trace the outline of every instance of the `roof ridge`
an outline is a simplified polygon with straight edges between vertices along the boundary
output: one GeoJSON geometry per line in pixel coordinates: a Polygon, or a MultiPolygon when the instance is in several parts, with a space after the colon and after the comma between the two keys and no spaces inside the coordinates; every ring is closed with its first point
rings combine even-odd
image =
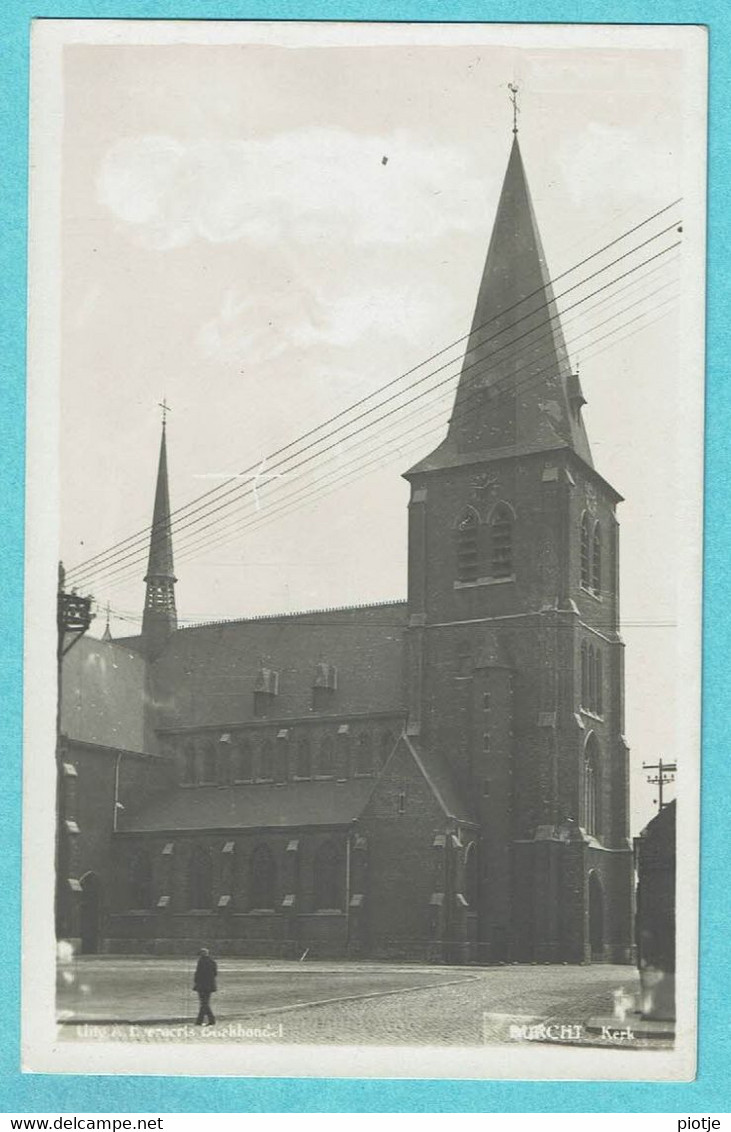
{"type": "Polygon", "coordinates": [[[178,625],[177,633],[202,627],[207,627],[215,625],[234,624],[271,620],[292,619],[320,613],[341,612],[380,608],[399,605],[406,606],[407,602],[405,598],[375,602],[361,603],[344,606],[321,607],[285,613],[272,613],[255,615],[247,617],[204,620],[185,625],[178,625]]]}

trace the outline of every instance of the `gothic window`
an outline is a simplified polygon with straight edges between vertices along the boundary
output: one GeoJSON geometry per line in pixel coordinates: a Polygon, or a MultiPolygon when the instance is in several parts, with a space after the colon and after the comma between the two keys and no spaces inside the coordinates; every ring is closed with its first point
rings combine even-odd
{"type": "Polygon", "coordinates": [[[602,656],[601,651],[597,647],[595,659],[595,710],[598,715],[603,715],[603,684],[602,661],[602,656]]]}
{"type": "Polygon", "coordinates": [[[310,744],[308,738],[301,738],[298,743],[297,749],[296,772],[298,777],[303,778],[310,778],[312,774],[312,765],[310,744]]]}
{"type": "Polygon", "coordinates": [[[318,769],[318,773],[323,776],[333,776],[335,767],[335,757],[334,742],[331,735],[324,736],[320,745],[318,769]]]}
{"type": "Polygon", "coordinates": [[[371,738],[368,733],[361,733],[358,739],[356,754],[356,774],[365,775],[371,774],[373,769],[372,747],[371,738]]]}
{"type": "Polygon", "coordinates": [[[149,852],[140,849],[132,858],[129,865],[129,908],[143,910],[152,908],[153,903],[152,880],[152,861],[149,852]]]}
{"type": "Polygon", "coordinates": [[[276,903],[276,866],[270,850],[266,845],[259,845],[252,854],[251,863],[250,905],[252,910],[273,910],[276,903]]]}
{"type": "Polygon", "coordinates": [[[581,706],[585,709],[589,709],[589,692],[588,647],[585,641],[581,644],[581,706]]]}
{"type": "Polygon", "coordinates": [[[265,740],[262,744],[260,754],[259,779],[270,781],[274,779],[274,754],[273,745],[270,740],[265,740]]]}
{"type": "Polygon", "coordinates": [[[253,776],[253,760],[251,747],[248,741],[244,739],[240,741],[234,753],[234,781],[243,782],[251,781],[253,776]]]}
{"type": "Polygon", "coordinates": [[[200,775],[200,782],[206,784],[214,784],[217,780],[217,765],[216,750],[214,744],[207,740],[202,747],[200,764],[201,768],[200,775]]]}
{"type": "Polygon", "coordinates": [[[333,842],[326,842],[318,849],[314,863],[314,894],[315,910],[342,910],[343,899],[342,892],[342,879],[343,867],[342,858],[333,842]]]}
{"type": "Polygon", "coordinates": [[[593,733],[589,737],[586,745],[584,763],[583,820],[585,831],[589,834],[594,836],[598,834],[599,804],[599,748],[596,738],[593,733]]]}
{"type": "Polygon", "coordinates": [[[476,909],[478,901],[478,857],[477,844],[472,841],[467,847],[465,852],[464,871],[464,895],[470,908],[476,909]]]}
{"type": "Polygon", "coordinates": [[[581,520],[580,541],[580,582],[582,587],[586,589],[590,588],[591,581],[590,560],[590,550],[589,521],[587,513],[583,512],[581,520]]]}
{"type": "Polygon", "coordinates": [[[587,708],[594,713],[596,704],[596,673],[595,650],[592,644],[588,649],[588,681],[589,683],[587,708]]]}
{"type": "Polygon", "coordinates": [[[458,522],[456,530],[457,558],[457,576],[459,581],[466,582],[475,582],[479,576],[478,551],[479,520],[477,514],[469,507],[458,522]]]}
{"type": "Polygon", "coordinates": [[[205,847],[199,846],[193,850],[190,860],[189,871],[189,908],[197,910],[207,910],[211,908],[213,903],[213,883],[211,854],[205,847]]]}
{"type": "Polygon", "coordinates": [[[594,529],[592,551],[592,588],[597,597],[601,591],[602,559],[601,536],[601,531],[599,523],[597,522],[594,529]]]}
{"type": "Polygon", "coordinates": [[[510,508],[503,504],[499,504],[495,509],[492,516],[490,525],[491,541],[491,573],[493,578],[503,578],[513,576],[513,516],[510,508]]]}
{"type": "Polygon", "coordinates": [[[196,754],[194,745],[191,741],[185,744],[183,755],[183,777],[182,779],[185,784],[193,784],[197,781],[196,768],[196,754]]]}

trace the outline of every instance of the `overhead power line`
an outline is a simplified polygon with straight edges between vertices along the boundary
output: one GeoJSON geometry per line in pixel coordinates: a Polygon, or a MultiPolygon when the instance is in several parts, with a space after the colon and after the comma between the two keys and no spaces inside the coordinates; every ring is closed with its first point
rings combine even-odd
{"type": "MultiPolygon", "coordinates": [[[[267,458],[273,460],[320,432],[334,422],[351,413],[382,393],[415,373],[461,343],[469,340],[473,335],[537,296],[545,293],[545,288],[541,287],[506,309],[481,326],[472,328],[469,332],[442,348],[420,363],[394,378],[381,387],[275,451],[267,458]]],[[[683,198],[679,198],[654,213],[596,251],[553,278],[552,283],[556,283],[629,237],[680,203],[683,198]]],[[[170,518],[195,509],[204,500],[225,491],[228,486],[230,490],[236,490],[240,485],[241,477],[255,472],[259,464],[254,464],[203,493],[194,499],[171,512],[170,518]],[[236,487],[230,489],[232,482],[236,487]]],[[[95,564],[113,552],[141,537],[148,538],[152,530],[150,524],[68,570],[69,577],[78,575],[81,570],[95,564]]],[[[624,258],[678,225],[677,221],[618,259],[624,258]]],[[[604,271],[620,261],[616,260],[600,270],[604,271]]],[[[500,333],[510,328],[506,326],[500,333]]]]}
{"type": "MultiPolygon", "coordinates": [[[[501,345],[485,358],[481,357],[474,362],[462,367],[461,372],[465,373],[477,366],[484,366],[495,361],[499,354],[534,335],[542,327],[565,318],[568,312],[584,304],[590,299],[605,292],[643,267],[655,261],[673,250],[680,245],[680,240],[672,244],[611,280],[595,290],[572,303],[559,314],[558,311],[542,321],[525,330],[513,339],[501,345]]],[[[334,436],[344,428],[352,425],[361,418],[356,418],[323,437],[315,444],[311,444],[296,452],[285,461],[280,461],[270,466],[267,470],[270,475],[278,468],[285,466],[292,460],[319,445],[319,451],[312,454],[299,462],[288,468],[287,475],[298,468],[314,459],[320,458],[324,453],[340,445],[354,434],[352,433],[340,438],[324,448],[321,447],[322,441],[334,436]]],[[[133,559],[136,563],[139,559],[139,554],[146,555],[147,547],[141,547],[138,551],[131,545],[125,554],[112,554],[108,551],[107,556],[111,561],[105,562],[99,561],[95,567],[90,567],[83,572],[80,579],[75,579],[74,583],[77,587],[82,584],[87,585],[93,579],[105,574],[111,566],[115,566],[123,561],[133,559]]],[[[227,503],[218,501],[215,507],[207,507],[204,514],[197,519],[187,516],[185,522],[178,521],[177,525],[171,524],[177,534],[188,528],[198,526],[211,516],[223,510],[230,508],[237,503],[237,499],[229,499],[227,503]]],[[[417,398],[411,398],[403,404],[397,405],[379,417],[358,429],[355,433],[360,434],[366,429],[371,428],[387,418],[401,411],[417,398]]],[[[560,297],[584,285],[591,279],[602,273],[608,268],[652,241],[650,240],[641,245],[615,260],[611,264],[569,288],[560,297]]],[[[493,394],[504,384],[507,392],[512,394],[515,390],[514,374],[503,382],[499,381],[492,383],[493,394]]],[[[455,375],[451,374],[441,381],[425,390],[416,396],[430,395],[437,389],[454,381],[455,375]]],[[[398,394],[392,395],[360,416],[365,416],[404,395],[405,390],[398,394]]],[[[229,490],[226,495],[237,494],[239,497],[251,481],[247,480],[244,484],[237,484],[237,488],[229,490]]],[[[416,384],[421,384],[448,367],[445,365],[422,378],[416,384]]],[[[526,318],[541,314],[548,308],[544,306],[542,309],[534,310],[516,322],[522,322],[526,318]]],[[[479,343],[468,352],[473,353],[485,343],[479,343]]],[[[213,520],[200,529],[206,530],[217,521],[213,520]]],[[[454,364],[452,359],[447,365],[454,364]]],[[[669,230],[664,228],[663,234],[669,230]]],[[[518,324],[514,322],[511,326],[518,324]]]]}
{"type": "MultiPolygon", "coordinates": [[[[399,437],[401,441],[412,432],[418,430],[417,444],[422,444],[425,436],[444,429],[446,409],[439,410],[425,421],[421,421],[404,432],[402,427],[404,418],[412,417],[434,406],[430,405],[418,405],[388,427],[398,426],[401,430],[399,437]],[[433,420],[437,420],[438,424],[433,428],[425,432],[423,426],[433,420]]],[[[220,529],[221,519],[215,521],[215,525],[228,537],[228,531],[234,528],[236,535],[248,527],[262,525],[262,520],[267,520],[281,510],[281,506],[272,511],[269,507],[266,512],[253,514],[248,521],[244,523],[238,518],[228,522],[224,522],[224,526],[220,529]]],[[[201,539],[202,531],[192,532],[193,542],[184,543],[178,549],[176,556],[178,563],[188,560],[191,556],[191,551],[196,551],[199,546],[209,547],[216,544],[220,541],[215,531],[201,539]]],[[[635,323],[639,320],[644,319],[655,310],[674,300],[670,299],[658,305],[650,311],[642,311],[634,317],[611,331],[587,343],[586,348],[589,348],[612,337],[616,337],[616,333],[635,323]]],[[[594,333],[597,329],[630,310],[634,309],[635,303],[616,312],[608,318],[586,330],[575,339],[572,345],[580,339],[594,333]]],[[[130,563],[125,566],[118,564],[107,569],[106,577],[108,581],[115,577],[129,573],[131,569],[135,567],[135,563],[130,563]]],[[[529,380],[533,381],[541,379],[550,371],[551,367],[546,367],[537,374],[533,374],[529,380]]],[[[302,488],[294,494],[285,495],[285,500],[302,500],[302,488]]],[[[389,439],[375,450],[378,454],[385,447],[393,447],[393,440],[389,439]]],[[[278,492],[281,496],[283,490],[291,487],[292,481],[288,479],[285,485],[279,485],[278,492]]],[[[361,447],[365,443],[370,443],[370,437],[361,437],[355,447],[361,447]]],[[[251,499],[247,496],[247,500],[237,500],[237,506],[246,505],[251,506],[251,499]]],[[[337,470],[341,472],[354,464],[352,458],[345,466],[341,464],[337,470]]],[[[381,461],[380,455],[368,461],[366,466],[370,466],[381,461]]],[[[320,460],[318,466],[336,459],[339,455],[335,455],[326,460],[320,460]]],[[[585,358],[604,351],[605,347],[588,355],[584,354],[585,358]]],[[[276,499],[277,489],[272,489],[275,495],[274,503],[279,501],[276,499]]],[[[99,576],[100,582],[105,576],[103,570],[99,576]]],[[[480,394],[483,390],[476,390],[474,396],[480,394]]],[[[532,365],[541,359],[533,358],[532,365]]],[[[374,451],[371,447],[368,454],[372,456],[374,451]]],[[[355,461],[359,461],[362,456],[355,456],[355,461]]],[[[468,405],[461,412],[469,411],[468,405]]],[[[664,289],[659,287],[655,294],[664,289]]],[[[520,388],[521,381],[515,384],[520,388]]],[[[313,495],[311,490],[306,497],[313,495]]],[[[506,397],[506,390],[501,396],[506,397]]],[[[401,452],[404,446],[399,445],[401,452]]],[[[551,356],[546,353],[545,357],[551,356]]]]}

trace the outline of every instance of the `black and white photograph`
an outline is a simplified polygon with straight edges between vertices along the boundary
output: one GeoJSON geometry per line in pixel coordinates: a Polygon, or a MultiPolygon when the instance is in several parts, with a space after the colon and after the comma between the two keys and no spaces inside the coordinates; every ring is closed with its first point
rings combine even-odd
{"type": "Polygon", "coordinates": [[[32,58],[24,825],[24,1067],[43,1072],[691,1080],[695,1071],[698,912],[706,113],[706,40],[703,28],[654,26],[53,20],[36,25],[32,58]]]}

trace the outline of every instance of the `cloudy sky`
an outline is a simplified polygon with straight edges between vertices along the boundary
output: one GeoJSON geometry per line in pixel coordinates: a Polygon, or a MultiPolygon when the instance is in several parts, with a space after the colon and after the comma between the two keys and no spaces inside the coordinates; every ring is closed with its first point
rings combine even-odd
{"type": "MultiPolygon", "coordinates": [[[[74,43],[64,48],[61,375],[61,555],[69,568],[143,528],[151,516],[163,396],[171,406],[168,429],[171,505],[179,508],[244,469],[257,468],[260,476],[241,481],[239,505],[202,534],[181,529],[176,536],[178,610],[183,623],[404,597],[406,581],[406,485],[399,475],[440,440],[440,424],[392,424],[345,441],[328,454],[330,462],[294,472],[266,457],[467,333],[512,136],[507,82],[519,83],[521,146],[551,272],[556,276],[688,190],[689,87],[696,84],[680,37],[606,32],[592,41],[484,28],[418,28],[270,31],[240,26],[220,43],[74,43]],[[310,493],[285,502],[301,483],[310,493]]],[[[682,262],[677,252],[624,299],[642,318],[596,345],[592,329],[609,310],[567,315],[566,334],[588,401],[585,418],[597,468],[627,498],[622,507],[622,608],[627,649],[627,731],[635,760],[678,757],[676,720],[678,575],[672,558],[657,553],[679,539],[678,488],[685,474],[679,451],[681,381],[701,379],[681,371],[678,305],[682,262]]],[[[114,635],[137,632],[144,595],[144,546],[132,543],[109,571],[88,578],[97,602],[111,605],[114,635]]],[[[650,816],[652,794],[636,771],[636,825],[650,816]]],[[[452,387],[447,383],[431,404],[447,413],[452,387]]],[[[435,362],[454,361],[444,376],[458,373],[458,347],[435,362]]]]}

